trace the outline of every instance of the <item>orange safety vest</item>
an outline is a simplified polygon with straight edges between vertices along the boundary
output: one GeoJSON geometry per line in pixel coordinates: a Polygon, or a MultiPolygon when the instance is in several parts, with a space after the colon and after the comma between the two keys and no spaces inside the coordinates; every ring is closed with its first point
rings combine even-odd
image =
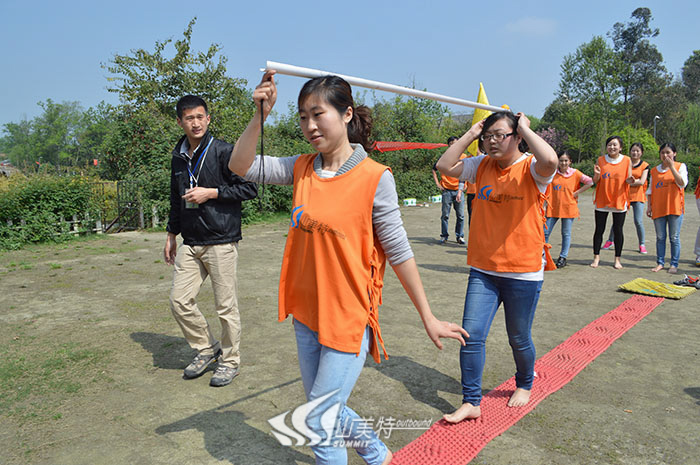
{"type": "Polygon", "coordinates": [[[595,198],[595,204],[597,208],[613,208],[618,210],[622,210],[626,209],[629,202],[629,185],[626,181],[631,160],[628,156],[622,155],[623,160],[616,164],[608,163],[604,156],[598,157],[598,165],[601,169],[600,179],[596,187],[595,198]]]}
{"type": "Polygon", "coordinates": [[[279,321],[283,321],[289,314],[318,334],[319,343],[342,352],[359,353],[365,329],[369,324],[372,331],[370,350],[376,362],[380,362],[379,349],[374,338],[378,339],[386,357],[378,321],[378,308],[381,303],[381,293],[386,260],[373,228],[372,213],[375,194],[382,174],[389,168],[367,158],[349,171],[331,178],[321,178],[314,172],[313,163],[316,153],[299,156],[294,166],[293,208],[291,214],[291,221],[283,257],[279,288],[279,321]]]}
{"type": "MultiPolygon", "coordinates": [[[[646,192],[648,185],[648,179],[643,185],[639,186],[629,186],[629,192],[630,202],[646,202],[646,192]]],[[[632,169],[632,176],[640,180],[645,169],[649,167],[649,163],[643,161],[635,168],[634,166],[632,169]]]]}
{"type": "Polygon", "coordinates": [[[468,265],[487,271],[523,273],[539,271],[542,267],[542,254],[544,248],[547,261],[546,270],[555,269],[544,240],[544,205],[545,195],[541,193],[530,172],[533,155],[502,170],[495,159],[486,156],[481,162],[476,175],[477,195],[473,201],[472,224],[478,226],[469,233],[468,252],[468,265]]]}
{"type": "MultiPolygon", "coordinates": [[[[661,174],[656,168],[651,170],[651,191],[650,202],[653,219],[669,215],[680,215],[684,213],[684,190],[677,185],[670,169],[661,174]]],[[[676,170],[680,170],[681,162],[674,162],[676,170]]]]}
{"type": "Polygon", "coordinates": [[[548,201],[548,207],[546,213],[546,217],[565,218],[577,218],[580,216],[578,206],[578,202],[573,194],[578,189],[581,182],[582,174],[579,170],[575,170],[574,174],[568,177],[563,176],[559,171],[557,171],[552,182],[549,187],[551,189],[548,201]]]}
{"type": "MultiPolygon", "coordinates": [[[[440,184],[443,189],[450,190],[454,191],[458,189],[459,185],[459,179],[449,176],[443,175],[441,172],[440,184]]],[[[462,153],[459,159],[461,160],[467,158],[467,154],[462,153]]]]}

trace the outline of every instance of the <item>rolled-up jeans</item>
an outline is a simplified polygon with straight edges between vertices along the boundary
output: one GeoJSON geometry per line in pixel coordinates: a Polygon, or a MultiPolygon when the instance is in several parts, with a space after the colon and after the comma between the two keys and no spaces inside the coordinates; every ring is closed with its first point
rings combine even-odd
{"type": "Polygon", "coordinates": [[[679,262],[681,245],[680,240],[680,231],[684,215],[668,215],[653,219],[657,237],[656,242],[657,264],[663,266],[665,263],[666,241],[668,227],[668,235],[671,248],[671,259],[670,266],[678,268],[679,262]]]}
{"type": "Polygon", "coordinates": [[[480,405],[482,375],[485,362],[485,342],[496,312],[502,301],[504,308],[506,329],[516,366],[516,386],[530,391],[534,377],[535,349],[531,336],[531,328],[543,281],[531,281],[493,276],[472,268],[470,272],[463,317],[463,327],[469,334],[465,346],[460,347],[460,357],[463,403],[470,403],[475,406],[480,405]]]}
{"type": "Polygon", "coordinates": [[[462,196],[460,201],[457,201],[458,190],[448,190],[446,189],[442,191],[441,233],[441,237],[447,239],[449,236],[448,228],[449,224],[449,217],[452,206],[456,213],[455,234],[456,238],[464,237],[464,196],[462,196]]]}
{"type": "Polygon", "coordinates": [[[359,354],[343,352],[330,348],[319,343],[318,334],[302,323],[294,319],[294,324],[301,375],[307,400],[312,401],[335,391],[333,395],[326,399],[307,416],[306,421],[308,428],[323,439],[320,444],[312,447],[318,465],[346,465],[348,460],[345,446],[334,447],[333,443],[342,438],[346,443],[351,443],[360,457],[369,465],[382,464],[389,450],[371,428],[358,414],[348,407],[346,403],[364,365],[369,346],[370,328],[366,327],[359,354]],[[324,414],[334,407],[339,403],[334,437],[327,441],[327,435],[322,423],[324,414]]]}

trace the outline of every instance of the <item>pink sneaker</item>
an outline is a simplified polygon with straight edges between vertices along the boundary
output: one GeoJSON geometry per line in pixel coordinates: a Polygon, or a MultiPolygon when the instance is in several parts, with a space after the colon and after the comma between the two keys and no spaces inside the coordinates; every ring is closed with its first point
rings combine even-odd
{"type": "Polygon", "coordinates": [[[614,246],[614,242],[610,241],[606,241],[602,248],[603,250],[607,250],[614,246]]]}
{"type": "Polygon", "coordinates": [[[645,245],[640,245],[639,250],[640,253],[642,254],[646,254],[648,253],[646,248],[645,245]]]}

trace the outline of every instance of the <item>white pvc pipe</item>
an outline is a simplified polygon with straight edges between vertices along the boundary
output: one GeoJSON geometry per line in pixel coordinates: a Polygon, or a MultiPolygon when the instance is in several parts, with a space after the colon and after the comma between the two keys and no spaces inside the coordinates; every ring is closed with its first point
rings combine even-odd
{"type": "Polygon", "coordinates": [[[260,71],[269,71],[274,70],[280,74],[308,78],[312,78],[329,75],[334,75],[342,78],[352,85],[373,89],[401,94],[409,96],[423,98],[459,105],[496,112],[511,111],[508,109],[479,103],[456,98],[443,95],[375,81],[319,70],[280,63],[271,61],[267,61],[266,67],[260,71]]]}

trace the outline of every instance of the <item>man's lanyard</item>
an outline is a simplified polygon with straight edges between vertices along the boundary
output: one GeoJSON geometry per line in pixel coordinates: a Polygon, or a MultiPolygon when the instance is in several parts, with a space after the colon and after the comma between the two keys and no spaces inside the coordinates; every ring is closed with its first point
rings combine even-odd
{"type": "Polygon", "coordinates": [[[194,167],[195,171],[197,170],[197,166],[199,165],[199,169],[195,178],[193,172],[190,168],[191,163],[192,159],[190,158],[189,162],[187,167],[189,175],[189,180],[190,188],[196,187],[198,184],[198,180],[201,173],[205,158],[209,148],[214,139],[212,136],[210,140],[204,151],[200,155],[194,167]]]}

